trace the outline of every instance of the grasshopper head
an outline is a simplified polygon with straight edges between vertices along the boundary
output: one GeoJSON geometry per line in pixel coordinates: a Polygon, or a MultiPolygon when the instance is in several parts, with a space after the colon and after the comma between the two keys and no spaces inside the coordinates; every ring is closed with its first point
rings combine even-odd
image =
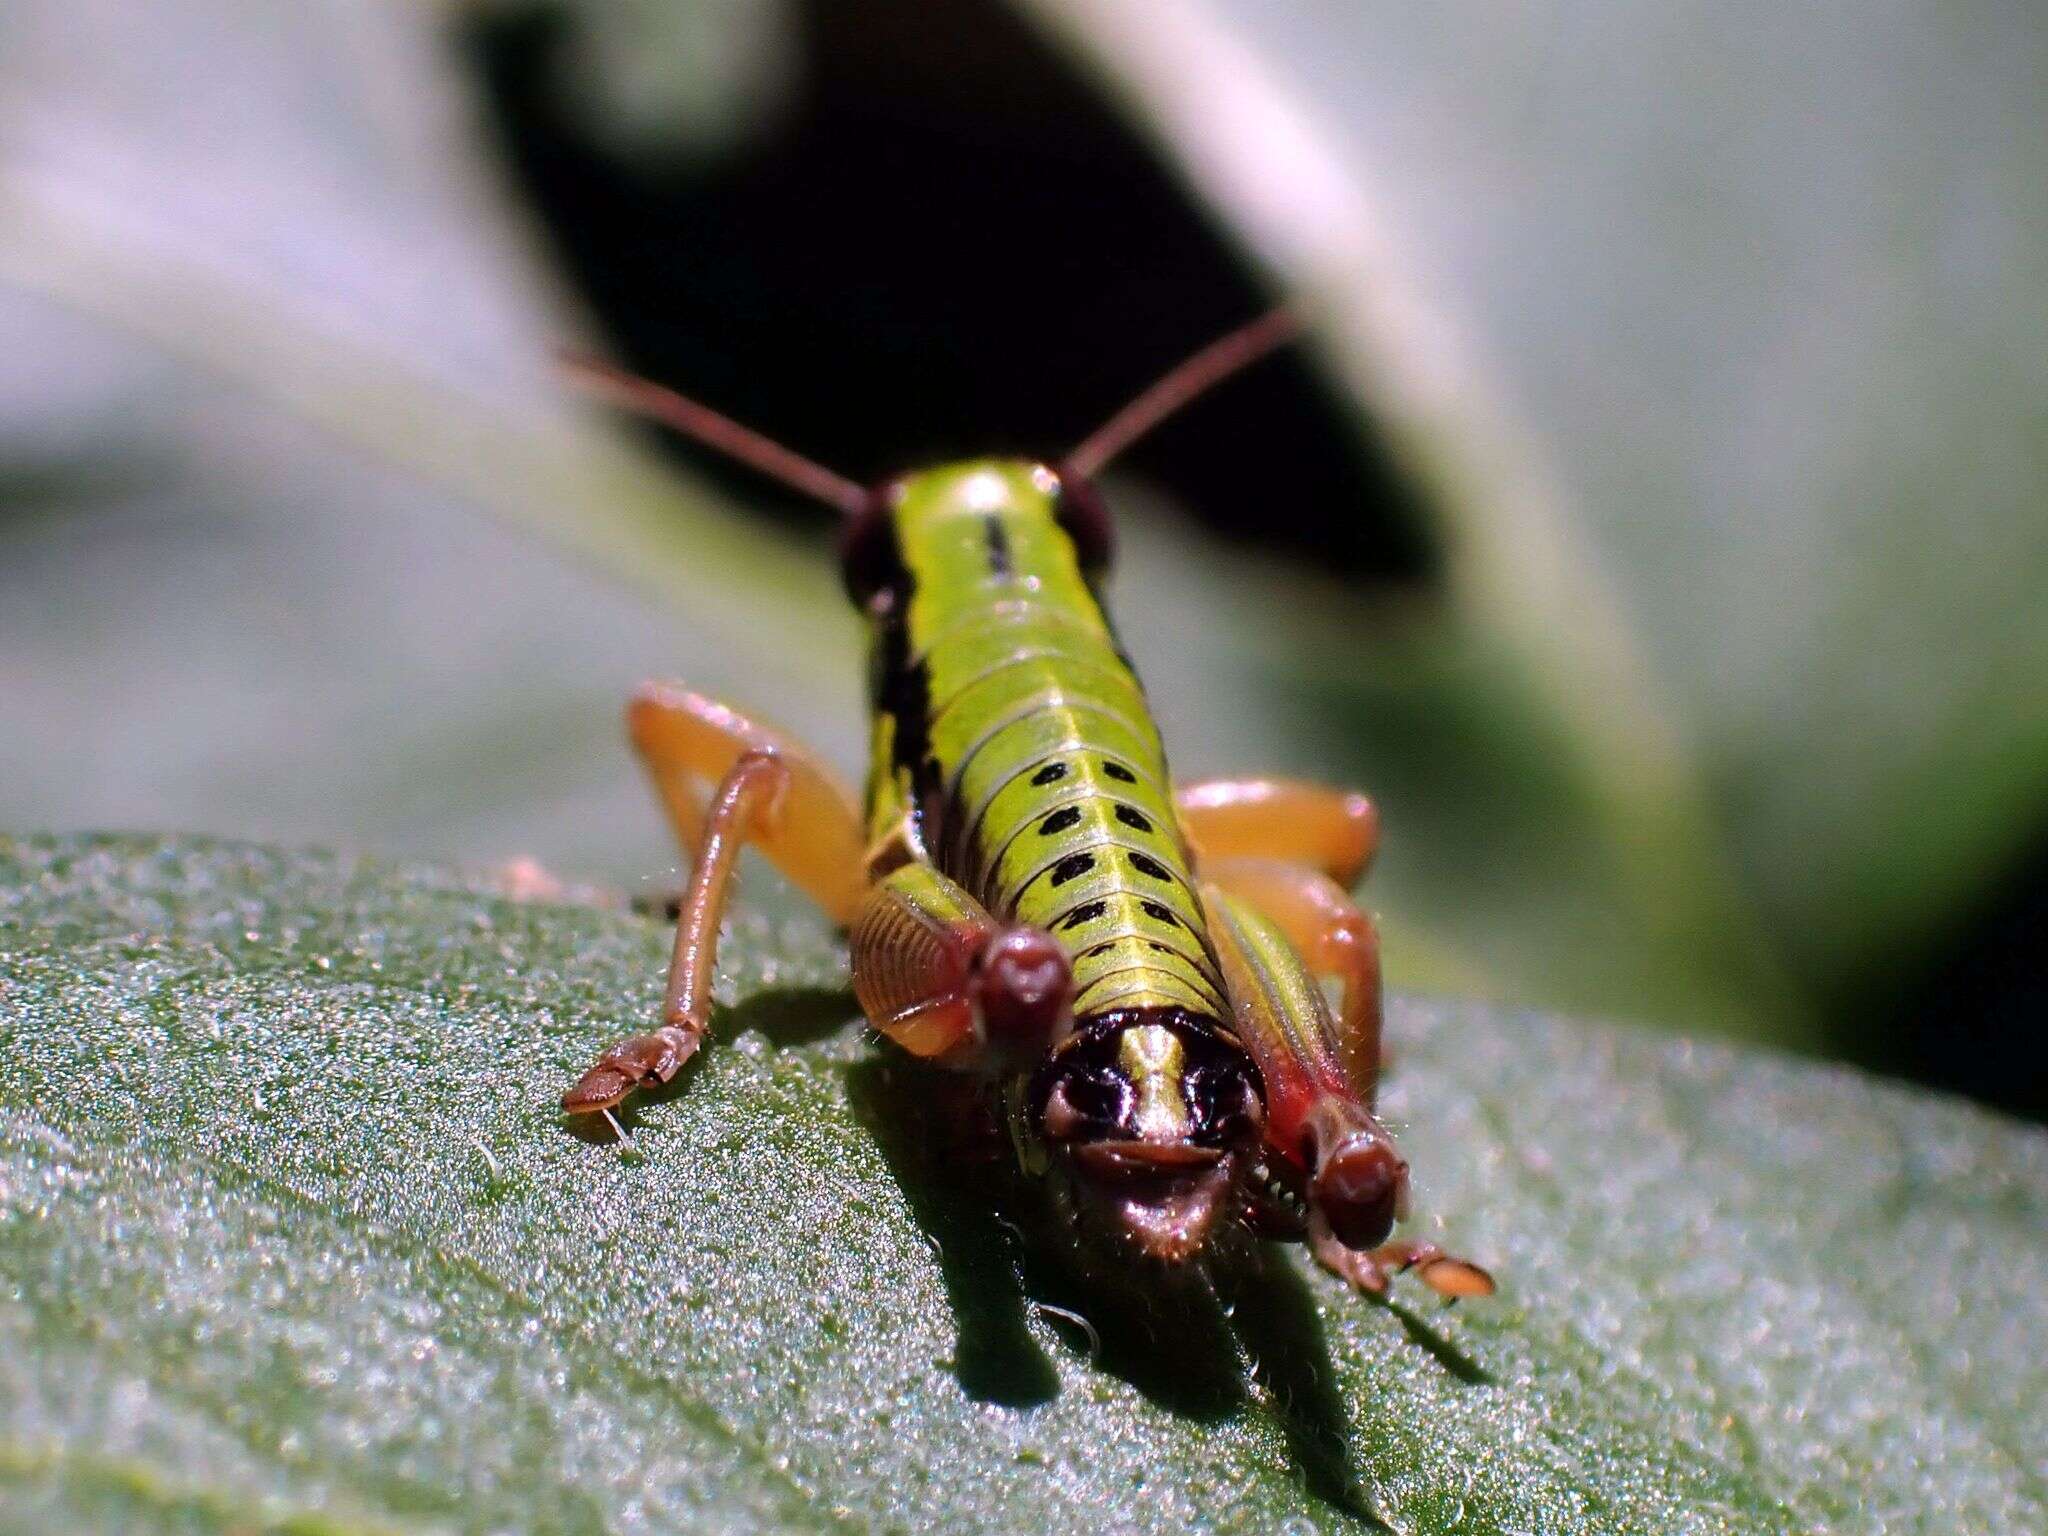
{"type": "Polygon", "coordinates": [[[1219,1224],[1238,1212],[1243,1178],[1263,1125],[1265,1102],[1251,1060],[1199,1025],[1163,1010],[1135,1010],[1085,1021],[1070,1044],[1056,1053],[1036,1075],[1031,1102],[1036,1134],[1048,1146],[1069,1194],[1076,1226],[1156,1261],[1176,1265],[1197,1258],[1219,1224]]]}

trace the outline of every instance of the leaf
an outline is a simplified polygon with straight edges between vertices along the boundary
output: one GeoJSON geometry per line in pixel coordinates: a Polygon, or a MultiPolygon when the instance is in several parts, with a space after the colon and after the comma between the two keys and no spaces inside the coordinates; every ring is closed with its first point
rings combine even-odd
{"type": "Polygon", "coordinates": [[[2048,1138],[1963,1106],[1784,1060],[1466,1005],[1397,1004],[1392,1109],[1420,1175],[1423,1218],[1502,1270],[1504,1297],[1483,1306],[1370,1305],[1288,1256],[1227,1291],[1232,1323],[1180,1304],[1143,1322],[1062,1280],[1051,1255],[1026,1255],[929,1152],[924,1082],[851,1026],[838,948],[814,922],[746,905],[731,929],[719,1040],[671,1097],[640,1113],[634,1153],[571,1136],[552,1106],[572,1071],[656,1006],[665,944],[661,926],[598,906],[520,905],[428,868],[200,840],[37,838],[0,842],[0,1523],[21,1528],[352,1531],[394,1529],[1363,1530],[1367,1510],[1401,1533],[2029,1532],[2046,1517],[2048,1138]],[[1104,1334],[1100,1365],[1077,1330],[1026,1297],[1090,1311],[1104,1334]]]}
{"type": "MultiPolygon", "coordinates": [[[[2044,35],[2036,14],[1977,0],[1946,8],[1680,4],[1521,9],[1219,0],[1175,6],[1168,26],[1148,0],[1032,0],[1035,10],[1123,96],[1175,163],[1317,318],[1324,354],[1423,490],[1450,550],[1455,620],[1491,675],[1552,726],[1550,772],[1581,792],[1530,804],[1612,882],[1602,920],[1662,976],[1649,988],[1659,1010],[1720,985],[1723,1021],[1852,1010],[1896,983],[2008,866],[2048,812],[2048,606],[2039,602],[2048,478],[2048,188],[2036,133],[2044,35]]],[[[1525,865],[1478,859],[1414,891],[1410,916],[1554,996],[1558,979],[1495,922],[1500,884],[1572,882],[1572,857],[1553,847],[1525,865]]],[[[1599,1006],[1637,1011],[1646,994],[1627,974],[1592,983],[1599,1006]]]]}

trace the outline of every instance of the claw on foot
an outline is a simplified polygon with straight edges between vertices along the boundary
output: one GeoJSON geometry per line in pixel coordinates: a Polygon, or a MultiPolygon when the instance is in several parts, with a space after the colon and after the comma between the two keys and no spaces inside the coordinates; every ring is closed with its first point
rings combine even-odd
{"type": "Polygon", "coordinates": [[[1308,1222],[1308,1242],[1315,1260],[1323,1267],[1363,1292],[1377,1296],[1386,1292],[1389,1276],[1375,1249],[1347,1247],[1338,1237],[1320,1209],[1311,1209],[1308,1222]]]}
{"type": "Polygon", "coordinates": [[[1370,1249],[1347,1248],[1319,1215],[1311,1215],[1310,1242],[1314,1256],[1321,1265],[1367,1294],[1384,1295],[1390,1282],[1390,1270],[1414,1271],[1426,1286],[1449,1301],[1490,1296],[1496,1292],[1496,1282],[1488,1270],[1470,1261],[1449,1254],[1433,1243],[1402,1239],[1370,1249]]]}
{"type": "Polygon", "coordinates": [[[1493,1296],[1498,1286],[1488,1270],[1472,1262],[1450,1256],[1445,1256],[1422,1265],[1419,1272],[1423,1283],[1450,1301],[1493,1296]]]}
{"type": "Polygon", "coordinates": [[[562,1109],[569,1114],[608,1113],[633,1091],[647,1083],[663,1084],[671,1080],[698,1048],[702,1034],[672,1025],[628,1039],[607,1052],[562,1096],[562,1109]]]}

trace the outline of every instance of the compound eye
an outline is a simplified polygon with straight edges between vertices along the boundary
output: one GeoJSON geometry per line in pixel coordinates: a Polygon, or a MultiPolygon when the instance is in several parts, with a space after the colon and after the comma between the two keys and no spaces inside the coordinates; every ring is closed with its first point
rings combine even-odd
{"type": "Polygon", "coordinates": [[[1083,572],[1093,575],[1106,571],[1113,560],[1115,542],[1114,527],[1108,510],[1092,482],[1069,472],[1061,472],[1059,494],[1055,512],[1057,522],[1074,544],[1083,572]]]}
{"type": "Polygon", "coordinates": [[[839,540],[839,554],[843,579],[850,597],[863,608],[871,605],[879,594],[893,591],[902,572],[892,511],[897,485],[890,484],[870,493],[865,505],[845,521],[839,540]]]}
{"type": "Polygon", "coordinates": [[[1235,1078],[1234,1093],[1226,1097],[1219,1126],[1226,1134],[1242,1132],[1254,1135],[1264,1128],[1266,1113],[1264,1097],[1258,1086],[1249,1078],[1241,1075],[1235,1078]]]}
{"type": "Polygon", "coordinates": [[[1201,1130],[1220,1140],[1230,1141],[1256,1134],[1264,1125],[1266,1105],[1258,1084],[1244,1072],[1231,1070],[1209,1069],[1196,1075],[1190,1087],[1191,1107],[1201,1130]]]}
{"type": "Polygon", "coordinates": [[[1127,1116],[1132,1094],[1128,1083],[1114,1075],[1094,1069],[1062,1073],[1054,1082],[1041,1113],[1041,1123],[1047,1136],[1056,1140],[1094,1139],[1113,1132],[1127,1116]]]}

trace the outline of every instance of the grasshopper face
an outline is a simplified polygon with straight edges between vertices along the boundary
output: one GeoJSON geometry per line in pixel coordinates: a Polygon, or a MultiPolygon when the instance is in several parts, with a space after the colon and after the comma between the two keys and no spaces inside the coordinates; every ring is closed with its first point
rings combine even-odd
{"type": "Polygon", "coordinates": [[[1058,1052],[1036,1076],[1030,1112],[1068,1200],[1063,1205],[1084,1237],[1094,1235],[1163,1263],[1177,1266],[1199,1257],[1218,1227],[1239,1212],[1246,1169],[1253,1163],[1265,1115],[1261,1086],[1249,1058],[1167,1011],[1146,1009],[1084,1021],[1072,1044],[1058,1052]]]}

